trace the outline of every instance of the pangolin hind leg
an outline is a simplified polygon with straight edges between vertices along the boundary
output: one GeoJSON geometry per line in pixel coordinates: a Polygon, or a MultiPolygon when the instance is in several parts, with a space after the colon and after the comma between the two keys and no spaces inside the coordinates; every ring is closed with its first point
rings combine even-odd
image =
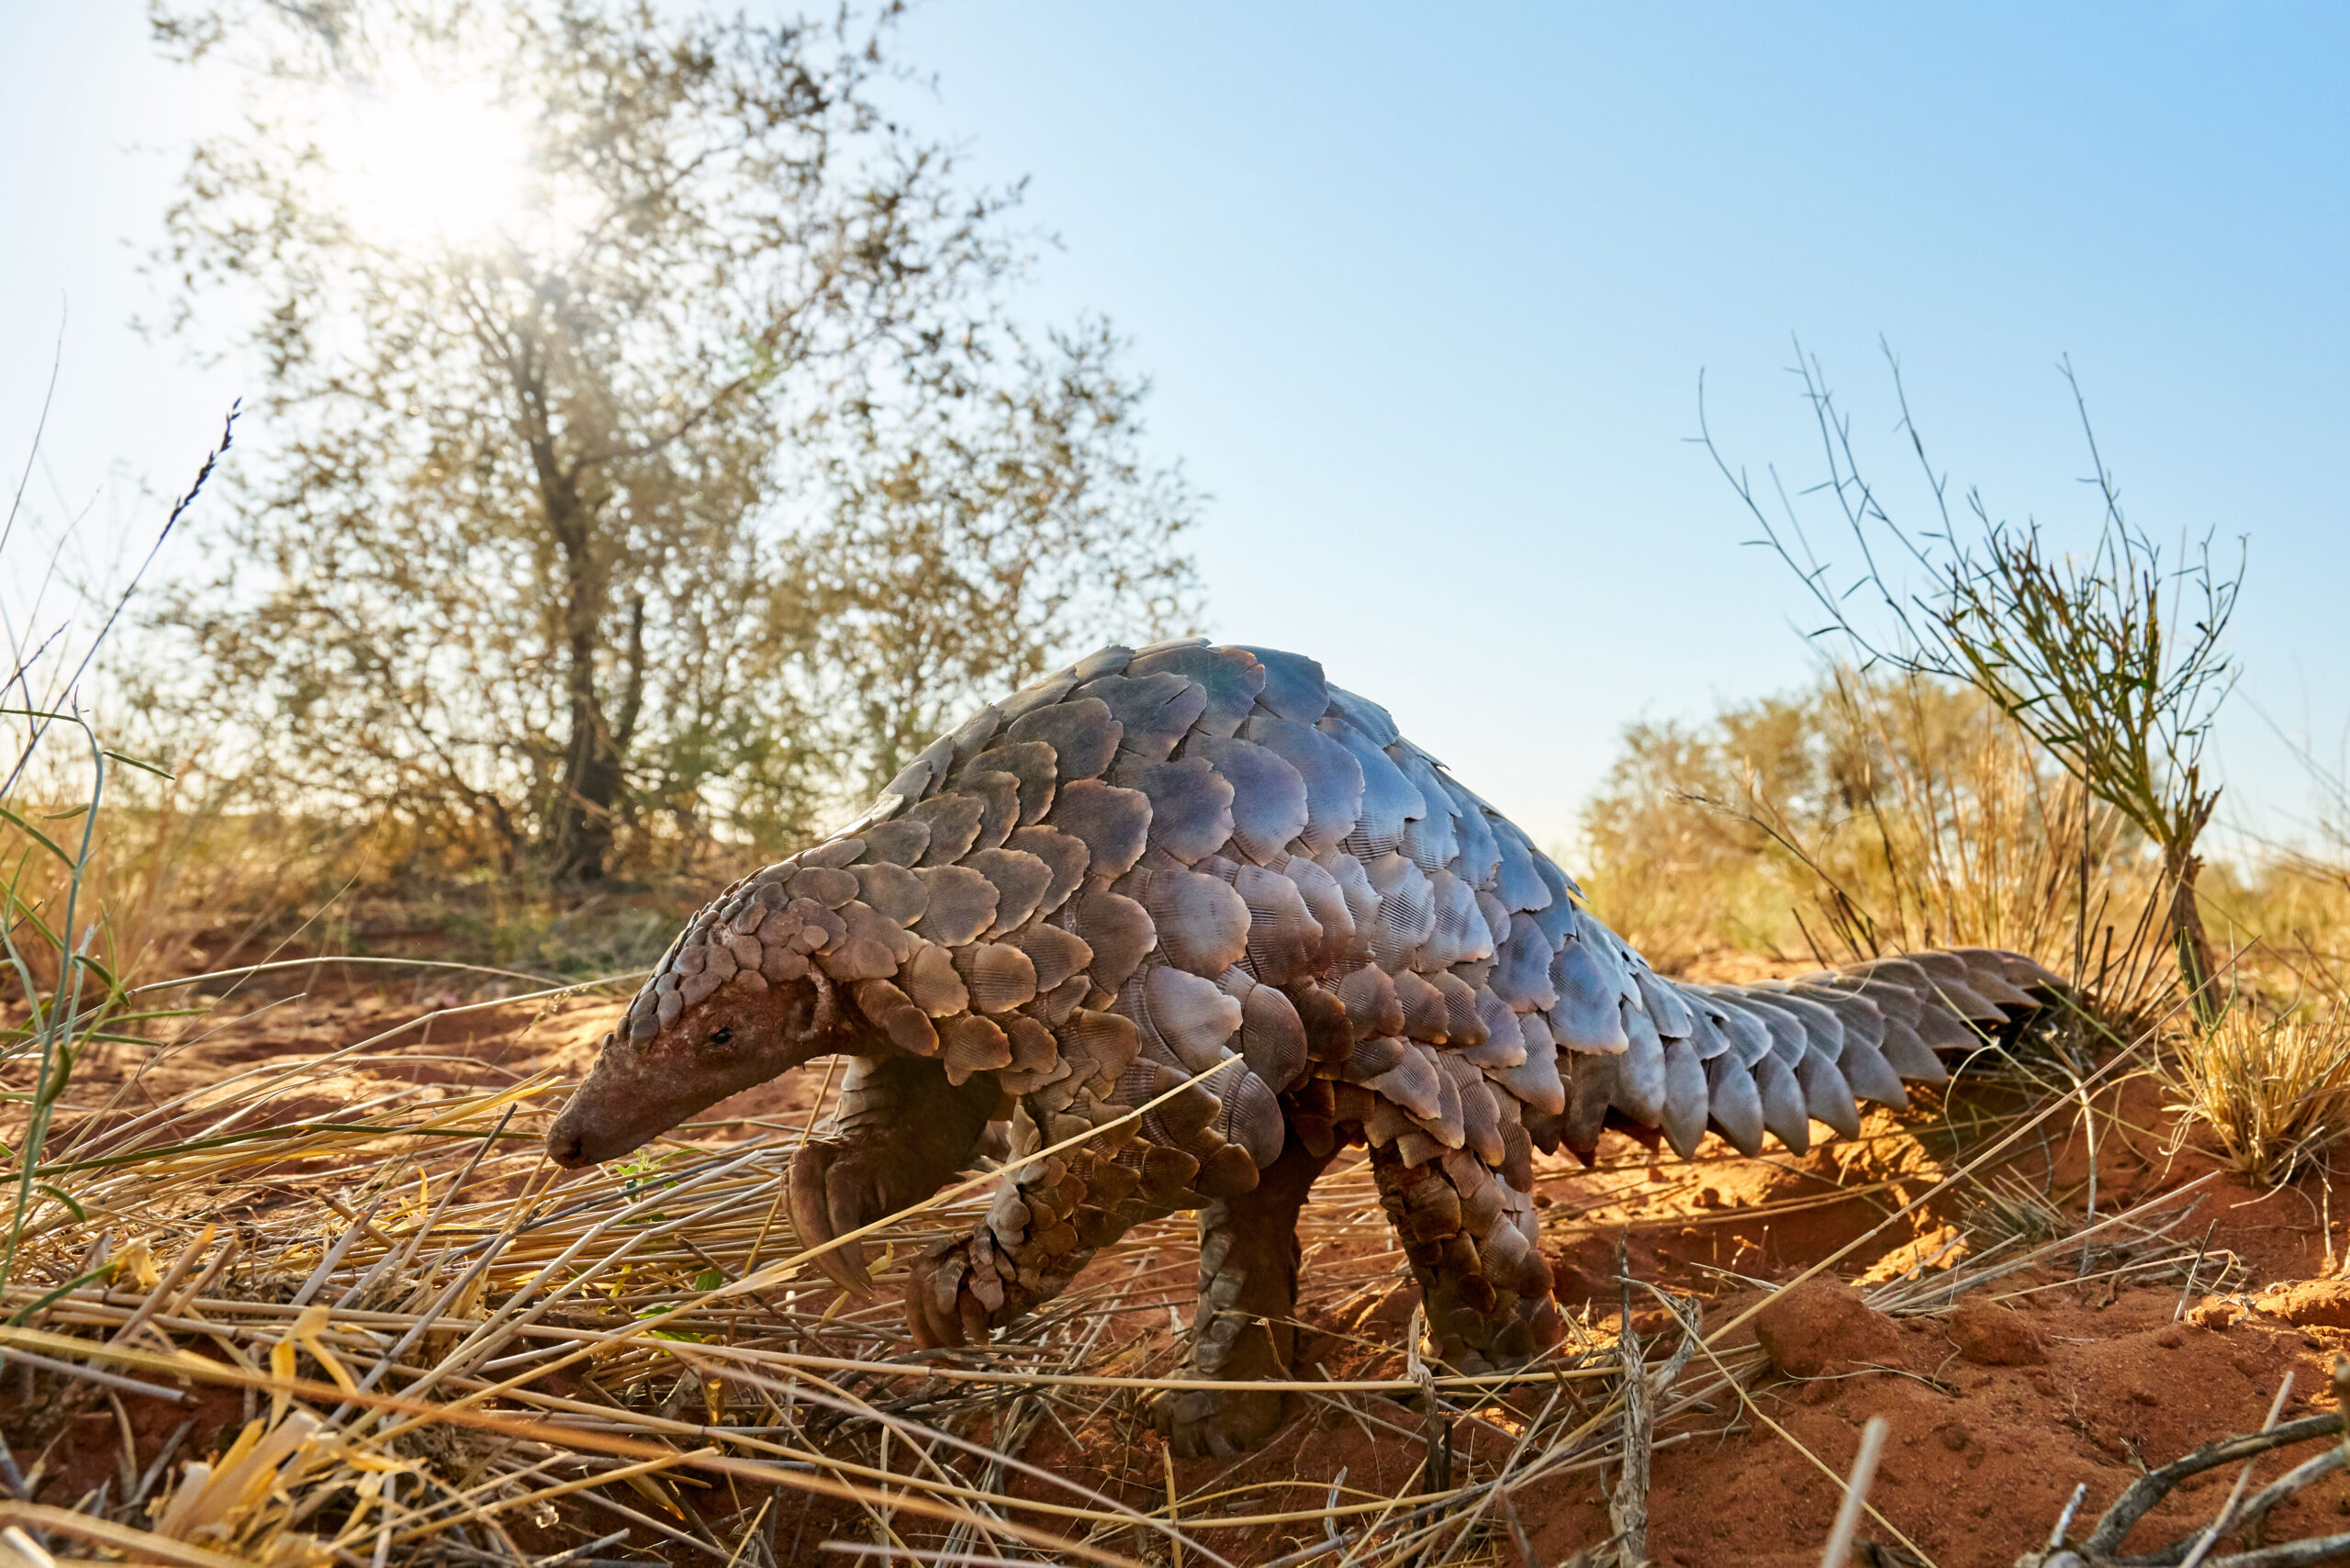
{"type": "MultiPolygon", "coordinates": [[[[957,1087],[935,1061],[905,1057],[852,1058],[834,1114],[822,1130],[795,1152],[789,1171],[789,1206],[800,1246],[812,1248],[929,1197],[971,1161],[1002,1095],[991,1078],[983,1075],[957,1087]]],[[[861,1242],[853,1240],[819,1256],[816,1262],[843,1288],[867,1294],[871,1289],[861,1242]]]]}
{"type": "MultiPolygon", "coordinates": [[[[1190,1374],[1204,1381],[1285,1378],[1291,1374],[1296,1338],[1295,1311],[1300,1250],[1295,1222],[1313,1183],[1330,1162],[1330,1154],[1314,1155],[1292,1131],[1279,1158],[1250,1192],[1212,1204],[1200,1211],[1199,1292],[1190,1374]]],[[[1237,1454],[1260,1445],[1282,1424],[1282,1397],[1279,1390],[1174,1390],[1156,1397],[1153,1419],[1181,1458],[1237,1454]]]]}
{"type": "Polygon", "coordinates": [[[1563,1337],[1564,1327],[1551,1297],[1551,1271],[1537,1246],[1531,1197],[1466,1148],[1441,1150],[1419,1163],[1407,1162],[1401,1139],[1371,1151],[1383,1206],[1408,1256],[1419,1284],[1433,1354],[1458,1372],[1474,1374],[1513,1367],[1552,1347],[1563,1337]]]}

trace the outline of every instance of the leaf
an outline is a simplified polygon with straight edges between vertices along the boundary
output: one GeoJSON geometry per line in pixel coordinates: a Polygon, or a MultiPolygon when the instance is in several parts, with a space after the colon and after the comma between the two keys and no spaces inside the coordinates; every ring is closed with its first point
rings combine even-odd
{"type": "Polygon", "coordinates": [[[102,755],[106,757],[156,776],[168,781],[175,780],[176,775],[156,765],[111,749],[102,748],[102,755]]]}
{"type": "Polygon", "coordinates": [[[212,1013],[215,1009],[208,1007],[188,1007],[183,1008],[153,1010],[118,1015],[108,1021],[117,1026],[159,1019],[203,1015],[212,1013]]]}
{"type": "Polygon", "coordinates": [[[33,826],[18,814],[4,806],[0,806],[0,818],[13,823],[33,838],[59,859],[69,870],[77,869],[76,862],[43,832],[33,826]]]}
{"type": "Polygon", "coordinates": [[[75,954],[74,962],[95,973],[103,982],[109,996],[120,996],[123,990],[109,967],[85,953],[75,954]]]}
{"type": "Polygon", "coordinates": [[[35,1189],[52,1198],[70,1211],[77,1222],[87,1223],[88,1216],[84,1209],[70,1193],[50,1183],[37,1182],[35,1189]]]}
{"type": "MultiPolygon", "coordinates": [[[[40,918],[33,906],[18,897],[10,890],[6,895],[7,912],[12,920],[30,925],[50,946],[62,950],[65,946],[40,918]]],[[[5,814],[5,808],[0,808],[0,814],[5,814]]]]}

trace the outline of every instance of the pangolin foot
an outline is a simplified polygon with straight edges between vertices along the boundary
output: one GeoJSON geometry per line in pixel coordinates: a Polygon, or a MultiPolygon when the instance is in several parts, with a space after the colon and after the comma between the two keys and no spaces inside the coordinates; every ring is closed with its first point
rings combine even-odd
{"type": "MultiPolygon", "coordinates": [[[[905,1204],[896,1202],[885,1152],[869,1147],[820,1139],[807,1143],[795,1152],[789,1166],[788,1191],[790,1215],[801,1249],[813,1249],[891,1215],[905,1204]]],[[[869,1295],[873,1289],[862,1240],[850,1240],[819,1254],[813,1260],[838,1286],[860,1296],[869,1295]]]]}
{"type": "Polygon", "coordinates": [[[984,1259],[976,1259],[973,1238],[934,1245],[910,1264],[905,1300],[908,1326],[918,1348],[927,1350],[988,1343],[993,1328],[1024,1308],[1025,1299],[1016,1302],[994,1266],[996,1255],[990,1246],[984,1259]]]}
{"type": "Polygon", "coordinates": [[[1280,1390],[1173,1389],[1160,1391],[1151,1398],[1152,1422],[1178,1458],[1232,1457],[1261,1448],[1284,1423],[1284,1403],[1280,1390]]]}

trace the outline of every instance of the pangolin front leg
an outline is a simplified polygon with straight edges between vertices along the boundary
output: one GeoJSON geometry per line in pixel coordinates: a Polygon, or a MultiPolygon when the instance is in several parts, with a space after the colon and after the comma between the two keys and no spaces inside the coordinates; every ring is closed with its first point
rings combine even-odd
{"type": "MultiPolygon", "coordinates": [[[[852,1059],[835,1113],[822,1131],[795,1152],[789,1171],[789,1205],[801,1248],[812,1247],[880,1219],[931,1195],[970,1161],[1002,1096],[992,1077],[983,1074],[960,1086],[951,1084],[937,1062],[917,1057],[861,1057],[852,1059]]],[[[822,1254],[815,1260],[836,1283],[861,1295],[872,1292],[862,1241],[851,1241],[822,1254]]]]}
{"type": "MultiPolygon", "coordinates": [[[[1330,1162],[1330,1156],[1312,1154],[1292,1131],[1281,1155],[1251,1191],[1201,1209],[1198,1303],[1190,1373],[1203,1382],[1286,1378],[1292,1373],[1296,1338],[1295,1309],[1301,1251],[1295,1222],[1314,1182],[1330,1162]]],[[[1283,1399],[1279,1390],[1171,1389],[1154,1401],[1153,1420],[1180,1458],[1243,1453],[1262,1444],[1282,1423],[1283,1399]]]]}
{"type": "Polygon", "coordinates": [[[1400,1141],[1371,1151],[1383,1207],[1406,1251],[1419,1283],[1433,1354],[1459,1372],[1475,1374],[1517,1366],[1559,1342],[1565,1330],[1551,1296],[1552,1273],[1537,1246],[1532,1199],[1504,1172],[1490,1169],[1470,1149],[1445,1149],[1417,1164],[1405,1160],[1400,1141]]]}
{"type": "MultiPolygon", "coordinates": [[[[1109,1122],[1113,1108],[1097,1106],[1104,1130],[1091,1141],[1017,1169],[999,1189],[986,1216],[964,1238],[935,1245],[911,1265],[906,1297],[909,1327],[918,1346],[927,1349],[986,1342],[994,1330],[1058,1295],[1098,1250],[1135,1226],[1198,1202],[1182,1186],[1197,1164],[1134,1137],[1129,1127],[1109,1122]]],[[[1067,1113],[1047,1112],[1032,1098],[1022,1101],[1013,1118],[1010,1152],[1014,1162],[1046,1147],[1043,1125],[1067,1131],[1074,1125],[1067,1113]]]]}

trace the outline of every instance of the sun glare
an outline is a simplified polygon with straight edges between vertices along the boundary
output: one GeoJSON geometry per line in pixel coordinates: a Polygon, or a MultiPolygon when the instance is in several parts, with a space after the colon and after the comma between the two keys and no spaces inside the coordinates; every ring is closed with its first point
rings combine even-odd
{"type": "Polygon", "coordinates": [[[345,203],[355,224],[381,243],[468,246],[511,230],[528,194],[526,140],[521,124],[487,94],[436,83],[419,82],[385,87],[352,103],[334,159],[345,203]]]}

